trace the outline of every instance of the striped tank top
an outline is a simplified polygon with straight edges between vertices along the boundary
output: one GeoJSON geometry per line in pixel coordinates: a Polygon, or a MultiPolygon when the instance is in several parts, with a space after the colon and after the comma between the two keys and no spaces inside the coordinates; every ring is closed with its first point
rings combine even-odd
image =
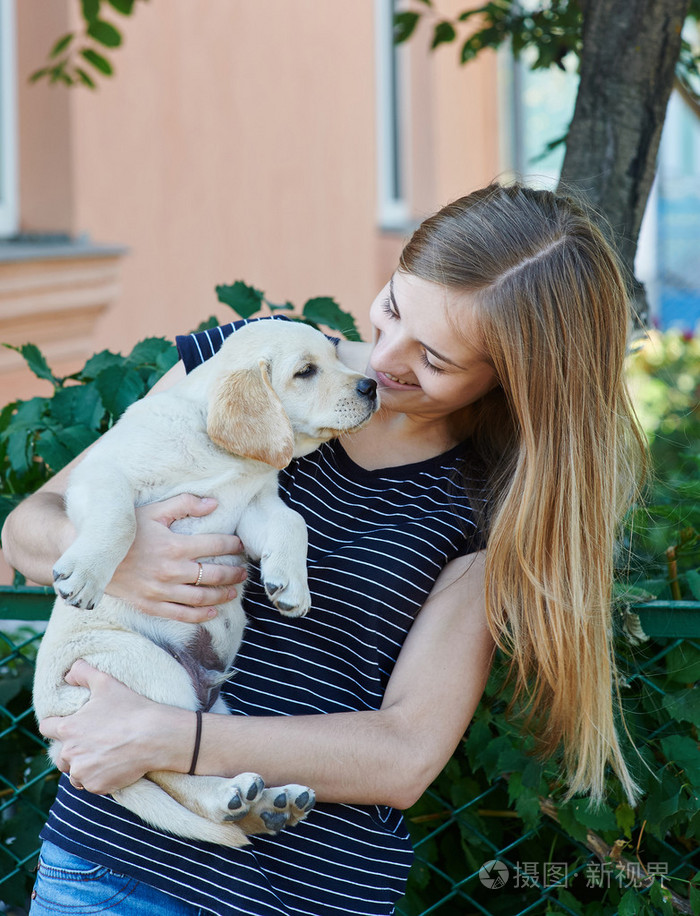
{"type": "MultiPolygon", "coordinates": [[[[404,639],[443,567],[451,560],[484,546],[471,507],[481,491],[476,480],[471,495],[461,472],[470,456],[467,442],[435,458],[414,464],[368,471],[353,462],[336,439],[289,465],[280,475],[280,497],[306,519],[309,532],[308,570],[313,609],[303,618],[282,618],[267,600],[255,565],[251,565],[244,601],[248,624],[232,677],[221,690],[232,714],[247,716],[305,715],[378,709],[404,639]]],[[[273,837],[253,837],[250,845],[236,850],[173,837],[149,827],[110,798],[74,790],[64,775],[42,837],[77,855],[137,879],[218,916],[389,916],[403,893],[412,858],[410,839],[401,813],[391,807],[318,803],[304,822],[273,837]]],[[[179,350],[188,371],[218,350],[224,339],[244,321],[177,339],[179,350]]]]}

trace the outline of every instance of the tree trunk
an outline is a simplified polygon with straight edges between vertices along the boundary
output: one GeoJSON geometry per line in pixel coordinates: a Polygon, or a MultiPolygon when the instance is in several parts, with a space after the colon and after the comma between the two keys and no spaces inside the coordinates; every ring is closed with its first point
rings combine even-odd
{"type": "Polygon", "coordinates": [[[593,206],[602,212],[612,227],[620,254],[631,278],[641,221],[654,176],[659,143],[680,49],[682,26],[692,0],[579,0],[583,15],[583,44],[579,90],[568,138],[560,185],[583,192],[593,206]]]}

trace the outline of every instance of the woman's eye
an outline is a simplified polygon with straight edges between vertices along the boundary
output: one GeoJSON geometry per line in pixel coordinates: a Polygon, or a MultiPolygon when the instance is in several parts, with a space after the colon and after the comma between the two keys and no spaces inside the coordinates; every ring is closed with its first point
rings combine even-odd
{"type": "Polygon", "coordinates": [[[295,378],[308,378],[314,375],[317,371],[317,366],[310,364],[295,373],[295,378]]]}
{"type": "Polygon", "coordinates": [[[444,371],[443,369],[435,365],[429,361],[425,352],[426,351],[421,351],[421,361],[424,366],[429,370],[435,373],[440,373],[444,371]]]}
{"type": "Polygon", "coordinates": [[[382,303],[382,310],[389,318],[397,320],[399,316],[393,310],[390,298],[387,297],[382,303]]]}

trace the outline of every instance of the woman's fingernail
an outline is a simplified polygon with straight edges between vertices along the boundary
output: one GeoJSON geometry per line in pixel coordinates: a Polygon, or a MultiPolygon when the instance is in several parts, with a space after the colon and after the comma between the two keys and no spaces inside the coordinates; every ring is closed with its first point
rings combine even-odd
{"type": "Polygon", "coordinates": [[[218,612],[216,608],[212,607],[207,610],[207,615],[206,615],[208,619],[212,619],[217,616],[218,612]]]}
{"type": "Polygon", "coordinates": [[[231,600],[237,597],[237,590],[234,588],[230,588],[227,593],[227,600],[231,600]]]}

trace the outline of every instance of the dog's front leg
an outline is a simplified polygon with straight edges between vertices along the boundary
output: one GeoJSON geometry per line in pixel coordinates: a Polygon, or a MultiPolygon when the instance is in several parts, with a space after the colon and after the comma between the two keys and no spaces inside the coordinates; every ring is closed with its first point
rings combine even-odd
{"type": "Polygon", "coordinates": [[[246,507],[237,527],[237,532],[250,556],[260,560],[262,582],[270,600],[283,615],[290,616],[304,616],[311,607],[311,599],[308,587],[306,562],[308,539],[306,525],[302,517],[283,503],[277,494],[276,487],[261,494],[246,507]]]}
{"type": "Polygon", "coordinates": [[[76,607],[91,609],[97,604],[116,569],[126,555],[135,537],[136,525],[133,487],[119,466],[111,462],[86,459],[71,475],[66,496],[67,515],[76,528],[77,536],[74,542],[55,564],[53,574],[56,592],[68,603],[76,607]]]}

